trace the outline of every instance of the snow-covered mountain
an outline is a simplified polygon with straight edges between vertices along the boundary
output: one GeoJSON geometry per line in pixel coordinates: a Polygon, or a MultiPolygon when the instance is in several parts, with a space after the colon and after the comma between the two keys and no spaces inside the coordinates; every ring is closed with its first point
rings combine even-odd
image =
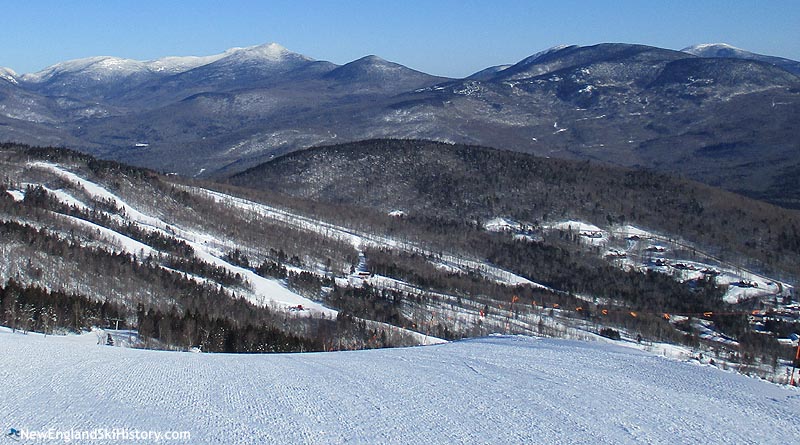
{"type": "Polygon", "coordinates": [[[290,51],[284,47],[276,43],[268,43],[268,44],[249,46],[251,47],[237,47],[227,50],[220,59],[224,59],[226,63],[257,62],[279,63],[292,59],[297,59],[307,61],[312,61],[313,59],[290,51]]]}
{"type": "Polygon", "coordinates": [[[540,51],[510,66],[506,69],[496,71],[508,77],[511,73],[520,78],[526,77],[529,78],[545,74],[557,68],[547,64],[547,60],[551,60],[551,56],[558,54],[563,55],[562,51],[578,48],[576,45],[559,45],[540,51]]]}
{"type": "Polygon", "coordinates": [[[667,62],[686,57],[682,53],[647,46],[615,43],[608,43],[586,47],[561,45],[551,48],[528,57],[508,68],[499,72],[492,80],[497,81],[519,81],[554,74],[554,78],[562,78],[554,73],[561,72],[565,75],[573,75],[576,80],[588,76],[602,76],[602,80],[623,85],[633,80],[641,81],[642,76],[662,68],[667,62]]]}
{"type": "Polygon", "coordinates": [[[300,63],[311,62],[309,58],[289,51],[285,48],[274,43],[241,48],[232,48],[222,53],[209,56],[166,57],[148,61],[143,61],[107,56],[94,57],[72,60],[56,64],[35,73],[25,74],[19,77],[21,83],[31,89],[50,95],[69,96],[87,100],[117,97],[139,86],[204,67],[208,67],[190,76],[195,79],[243,76],[243,71],[248,71],[255,75],[279,72],[300,63]]]}
{"type": "Polygon", "coordinates": [[[507,75],[512,72],[519,77],[534,77],[545,74],[559,68],[556,66],[548,66],[546,62],[552,58],[548,56],[559,54],[563,55],[562,50],[569,50],[579,48],[577,45],[556,45],[529,56],[516,63],[499,65],[486,68],[467,77],[467,79],[486,81],[497,78],[500,73],[507,75]],[[510,72],[506,72],[509,68],[513,68],[510,72]]]}
{"type": "Polygon", "coordinates": [[[4,67],[0,67],[0,79],[10,83],[17,84],[18,82],[17,78],[17,74],[12,70],[4,67]]]}
{"type": "Polygon", "coordinates": [[[150,71],[162,73],[175,74],[186,71],[215,61],[225,56],[226,52],[214,55],[206,56],[171,56],[144,62],[147,67],[150,71]]]}
{"type": "MultiPolygon", "coordinates": [[[[315,79],[333,69],[337,66],[329,62],[317,61],[303,55],[292,52],[277,44],[267,44],[241,48],[232,48],[220,54],[202,59],[203,63],[184,70],[173,69],[169,72],[157,71],[155,75],[132,87],[120,88],[109,100],[116,105],[140,112],[177,105],[182,101],[197,95],[220,95],[233,91],[271,88],[277,85],[290,83],[296,85],[310,79],[315,79]]],[[[154,70],[160,66],[154,61],[150,66],[154,70]]]]}
{"type": "Polygon", "coordinates": [[[687,47],[680,51],[701,57],[726,58],[732,58],[762,61],[782,68],[797,75],[800,75],[800,62],[794,60],[778,57],[754,53],[746,50],[723,43],[708,43],[704,44],[699,44],[687,47]]]}
{"type": "Polygon", "coordinates": [[[229,75],[234,78],[246,75],[256,76],[260,74],[273,74],[277,72],[283,72],[314,61],[312,59],[297,53],[292,52],[280,45],[273,43],[241,48],[233,48],[226,51],[216,60],[187,72],[196,71],[191,77],[209,76],[220,77],[224,75],[229,75]]]}
{"type": "Polygon", "coordinates": [[[707,43],[703,44],[697,44],[682,49],[680,51],[703,57],[722,57],[745,58],[755,55],[754,53],[741,49],[725,43],[707,43]]]}
{"type": "Polygon", "coordinates": [[[42,83],[70,76],[81,76],[97,80],[116,80],[130,76],[144,73],[177,74],[218,60],[246,50],[245,48],[233,48],[223,53],[207,56],[170,56],[147,61],[143,61],[109,56],[104,56],[76,59],[55,64],[35,73],[23,74],[21,80],[28,83],[42,83]]]}
{"type": "MultiPolygon", "coordinates": [[[[394,444],[491,443],[598,443],[602,444],[669,443],[792,443],[800,434],[795,418],[800,406],[799,392],[724,371],[688,358],[681,362],[665,359],[658,348],[649,353],[607,344],[521,337],[493,337],[436,346],[341,353],[261,355],[198,354],[139,350],[107,346],[105,331],[69,337],[13,334],[6,328],[0,329],[0,351],[6,359],[0,365],[4,383],[0,388],[0,406],[8,429],[18,430],[23,443],[36,442],[31,434],[52,434],[52,443],[65,441],[55,433],[118,431],[119,437],[100,437],[91,443],[144,443],[131,435],[136,431],[163,434],[174,432],[189,434],[174,443],[213,444],[313,443],[394,444]]],[[[107,332],[122,340],[126,333],[107,332]]]]}
{"type": "Polygon", "coordinates": [[[0,128],[0,139],[42,144],[43,139],[118,160],[190,175],[240,171],[285,152],[322,144],[382,137],[417,138],[477,144],[557,157],[591,159],[629,166],[641,166],[681,175],[785,205],[798,205],[782,185],[796,180],[797,168],[795,125],[800,105],[800,78],[770,63],[740,58],[705,58],[682,52],[640,45],[617,43],[588,46],[559,46],[534,54],[510,66],[493,67],[466,79],[449,79],[425,74],[372,55],[341,66],[300,55],[274,43],[234,49],[209,57],[167,58],[146,62],[104,57],[65,62],[33,74],[5,77],[20,84],[0,100],[0,116],[10,120],[0,128]],[[146,141],[147,150],[129,150],[146,141]]]}
{"type": "Polygon", "coordinates": [[[324,75],[323,79],[336,81],[340,85],[346,88],[358,88],[362,93],[364,89],[373,90],[382,90],[400,93],[431,85],[440,82],[450,80],[443,78],[429,75],[383,59],[377,56],[370,55],[336,68],[324,75]]]}
{"type": "Polygon", "coordinates": [[[114,80],[149,71],[145,63],[136,60],[104,56],[71,60],[53,65],[35,73],[22,75],[21,79],[25,82],[32,83],[41,83],[56,80],[60,80],[68,76],[83,76],[96,80],[114,80]]]}

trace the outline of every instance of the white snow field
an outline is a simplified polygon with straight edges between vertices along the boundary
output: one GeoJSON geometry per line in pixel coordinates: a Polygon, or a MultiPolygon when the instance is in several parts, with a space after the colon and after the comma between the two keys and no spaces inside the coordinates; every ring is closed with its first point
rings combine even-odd
{"type": "Polygon", "coordinates": [[[397,444],[640,443],[796,443],[800,436],[800,392],[688,362],[679,362],[610,344],[521,337],[493,337],[424,347],[348,352],[265,355],[201,354],[140,350],[98,345],[96,334],[63,337],[20,334],[1,329],[0,352],[5,358],[0,366],[0,411],[5,435],[13,428],[24,433],[52,431],[53,440],[20,438],[22,443],[65,443],[54,432],[123,429],[127,431],[190,432],[189,440],[134,441],[118,440],[77,441],[73,443],[158,443],[227,444],[340,443],[397,444]]]}

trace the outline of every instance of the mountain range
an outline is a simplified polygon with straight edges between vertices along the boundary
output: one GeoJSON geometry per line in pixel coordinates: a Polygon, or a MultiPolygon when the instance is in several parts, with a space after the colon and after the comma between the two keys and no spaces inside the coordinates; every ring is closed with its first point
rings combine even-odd
{"type": "Polygon", "coordinates": [[[796,135],[800,116],[800,79],[795,61],[754,54],[724,45],[700,45],[677,51],[627,43],[553,47],[512,64],[487,68],[460,80],[429,75],[371,55],[341,66],[294,53],[275,43],[231,50],[207,57],[169,57],[146,62],[110,57],[96,57],[59,63],[38,73],[18,75],[9,69],[0,69],[0,140],[71,147],[102,157],[189,176],[227,177],[282,154],[318,145],[376,138],[422,139],[474,144],[560,158],[585,159],[676,174],[789,207],[800,206],[800,144],[796,135]]]}

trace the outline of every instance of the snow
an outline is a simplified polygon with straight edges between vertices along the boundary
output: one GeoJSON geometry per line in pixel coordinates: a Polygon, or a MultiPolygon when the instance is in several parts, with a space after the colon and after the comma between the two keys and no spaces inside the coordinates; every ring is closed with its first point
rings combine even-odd
{"type": "Polygon", "coordinates": [[[565,221],[543,226],[546,229],[554,229],[577,232],[581,235],[581,239],[585,242],[592,245],[601,245],[606,243],[608,239],[608,232],[593,224],[579,221],[569,220],[565,221]]]}
{"type": "MultiPolygon", "coordinates": [[[[323,313],[330,316],[336,316],[337,312],[291,291],[276,281],[259,276],[252,271],[231,264],[221,259],[223,253],[218,251],[212,246],[225,244],[211,235],[186,230],[157,218],[142,213],[100,185],[86,179],[55,164],[44,162],[35,162],[30,164],[31,167],[47,170],[81,188],[92,197],[112,201],[128,219],[150,230],[154,230],[168,236],[173,236],[185,242],[193,248],[198,258],[213,265],[223,267],[233,274],[239,274],[251,285],[253,294],[248,297],[251,302],[264,306],[271,302],[287,307],[295,307],[299,305],[309,309],[309,313],[323,313]]],[[[132,254],[138,254],[144,250],[144,254],[156,253],[150,247],[124,235],[94,224],[76,218],[72,218],[76,223],[88,225],[100,231],[107,239],[115,241],[116,245],[132,254]]],[[[54,196],[69,204],[75,204],[75,198],[63,192],[57,192],[54,196]]],[[[83,204],[77,201],[78,206],[83,204]]]]}
{"type": "Polygon", "coordinates": [[[604,256],[613,260],[622,268],[649,269],[672,274],[681,282],[703,278],[703,270],[714,270],[719,274],[716,278],[717,283],[728,286],[723,298],[726,303],[735,304],[749,299],[783,296],[791,292],[792,286],[719,259],[686,242],[655,233],[630,225],[614,226],[604,229],[592,224],[579,221],[566,221],[543,226],[547,230],[557,229],[578,232],[581,236],[581,241],[592,246],[607,246],[604,256]],[[690,252],[699,259],[691,260],[685,258],[686,254],[676,256],[675,250],[690,252]],[[755,286],[741,285],[742,281],[751,283],[755,286]],[[654,264],[655,259],[664,263],[659,265],[654,264]]]}
{"type": "Polygon", "coordinates": [[[164,229],[169,225],[162,220],[144,214],[133,208],[114,194],[103,187],[61,167],[55,164],[40,161],[29,164],[31,167],[44,169],[53,173],[83,189],[93,197],[102,200],[108,200],[114,203],[119,209],[125,213],[128,218],[136,222],[155,228],[164,229]]]}
{"type": "Polygon", "coordinates": [[[533,64],[540,61],[537,60],[544,56],[564,49],[569,47],[570,45],[561,44],[563,45],[557,45],[552,47],[536,53],[522,60],[518,65],[524,65],[533,64]]]}
{"type": "Polygon", "coordinates": [[[691,54],[696,55],[711,51],[727,50],[737,52],[747,52],[741,49],[725,43],[705,43],[691,46],[682,49],[679,51],[691,54]]]}
{"type": "Polygon", "coordinates": [[[223,54],[226,56],[219,60],[226,59],[247,60],[252,59],[270,62],[280,62],[291,56],[296,56],[309,61],[313,59],[293,53],[284,47],[276,43],[267,43],[269,44],[258,45],[247,47],[237,47],[229,49],[223,54]]]}
{"type": "Polygon", "coordinates": [[[157,252],[149,246],[124,235],[89,221],[67,215],[61,215],[61,217],[68,219],[74,224],[78,225],[82,225],[98,231],[103,237],[113,245],[118,246],[121,251],[137,255],[143,254],[146,255],[157,254],[157,252]]]}
{"type": "MultiPolygon", "coordinates": [[[[313,317],[323,315],[336,318],[338,312],[288,289],[282,282],[260,276],[251,270],[236,266],[222,259],[225,253],[220,246],[231,248],[235,246],[208,234],[189,230],[155,217],[144,214],[102,186],[89,180],[58,165],[45,162],[28,163],[30,167],[46,170],[64,179],[94,198],[108,200],[121,210],[121,215],[112,215],[116,220],[132,222],[142,228],[160,233],[165,236],[174,237],[192,247],[196,257],[205,262],[225,269],[232,274],[237,274],[242,277],[248,289],[235,289],[236,293],[256,305],[289,308],[304,307],[303,314],[313,317]]],[[[97,231],[110,245],[106,247],[113,251],[122,251],[135,255],[158,254],[156,250],[123,234],[90,222],[66,215],[59,216],[70,219],[72,223],[86,226],[97,231]]],[[[380,328],[399,329],[412,336],[421,344],[434,344],[444,341],[437,338],[373,321],[364,320],[368,323],[380,328]]],[[[86,208],[85,204],[64,191],[47,189],[57,198],[67,204],[86,208]]],[[[188,278],[203,283],[208,282],[204,278],[183,274],[188,278]]]]}
{"type": "Polygon", "coordinates": [[[116,78],[141,73],[156,73],[175,74],[209,63],[222,57],[223,53],[215,56],[199,57],[168,57],[146,62],[116,57],[102,56],[71,60],[55,64],[35,73],[23,74],[21,78],[26,82],[36,83],[48,81],[54,77],[65,74],[81,74],[89,76],[95,80],[116,78]]]}
{"type": "Polygon", "coordinates": [[[522,226],[518,223],[501,217],[496,217],[486,222],[484,226],[487,231],[494,232],[500,232],[521,230],[522,226]]]}
{"type": "Polygon", "coordinates": [[[637,236],[641,238],[650,238],[656,236],[651,232],[647,231],[631,225],[625,225],[620,227],[613,231],[615,235],[629,237],[637,236]]]}
{"type": "MultiPolygon", "coordinates": [[[[606,343],[499,336],[426,347],[331,353],[256,355],[204,354],[138,350],[98,345],[97,333],[65,337],[13,334],[4,328],[0,332],[0,353],[7,358],[0,366],[0,409],[4,414],[5,427],[23,431],[70,430],[83,431],[98,428],[118,428],[143,431],[187,431],[191,440],[158,442],[246,444],[269,443],[418,443],[793,443],[800,434],[796,414],[800,408],[800,392],[691,362],[679,362],[606,343]]],[[[131,441],[100,441],[91,443],[135,443],[131,441]]]]}
{"type": "Polygon", "coordinates": [[[204,56],[170,56],[146,62],[144,63],[151,71],[159,73],[177,74],[195,68],[211,63],[225,56],[225,52],[216,55],[204,56]]]}
{"type": "Polygon", "coordinates": [[[45,186],[42,186],[45,191],[52,194],[61,202],[69,206],[74,206],[80,209],[87,210],[91,210],[84,203],[80,201],[70,194],[60,189],[51,189],[45,186]]]}
{"type": "Polygon", "coordinates": [[[8,68],[2,67],[0,67],[0,79],[2,79],[13,84],[17,84],[18,82],[16,78],[17,78],[17,74],[12,70],[8,68]]]}
{"type": "Polygon", "coordinates": [[[350,243],[357,251],[367,247],[386,247],[420,253],[424,255],[438,258],[432,263],[461,270],[468,269],[472,271],[476,271],[485,277],[502,284],[517,285],[526,284],[538,287],[545,287],[526,278],[486,263],[478,261],[451,255],[440,255],[405,241],[356,231],[348,228],[313,219],[284,210],[214,191],[191,187],[184,187],[187,191],[199,194],[245,211],[254,212],[261,216],[273,219],[303,230],[310,231],[331,238],[350,243]]]}
{"type": "Polygon", "coordinates": [[[144,61],[106,56],[102,56],[71,60],[55,64],[35,73],[22,75],[25,82],[40,82],[45,81],[57,75],[68,73],[82,73],[98,78],[127,75],[150,72],[154,73],[175,74],[182,72],[216,61],[229,54],[223,53],[215,55],[200,57],[191,56],[183,57],[166,57],[148,61],[144,61]]]}
{"type": "Polygon", "coordinates": [[[37,83],[47,81],[52,78],[66,73],[84,73],[97,80],[114,78],[133,74],[148,70],[143,62],[134,60],[108,56],[97,56],[93,57],[71,60],[55,64],[35,73],[23,74],[20,78],[25,82],[37,83]]]}
{"type": "Polygon", "coordinates": [[[472,96],[483,91],[484,89],[479,82],[475,81],[466,81],[459,87],[453,88],[453,93],[459,95],[472,96]]]}
{"type": "MultiPolygon", "coordinates": [[[[85,75],[95,80],[114,79],[136,74],[146,73],[172,75],[177,74],[212,63],[225,58],[246,59],[252,59],[271,62],[279,62],[294,54],[278,44],[272,43],[242,48],[237,47],[218,54],[206,56],[171,56],[148,61],[144,61],[108,56],[100,56],[70,60],[55,64],[35,73],[30,73],[19,76],[9,69],[0,67],[0,77],[14,83],[18,77],[25,82],[36,83],[45,82],[57,76],[65,74],[80,74],[85,75]]],[[[296,55],[307,60],[312,60],[302,56],[296,55]]]]}
{"type": "Polygon", "coordinates": [[[339,313],[332,309],[327,308],[318,303],[301,296],[291,291],[275,280],[262,277],[251,270],[232,265],[204,250],[204,246],[194,242],[188,242],[189,245],[194,248],[197,256],[201,259],[211,264],[225,268],[232,273],[237,273],[244,277],[250,284],[256,296],[254,302],[263,306],[271,301],[286,307],[296,307],[300,305],[312,312],[317,313],[323,313],[330,316],[335,316],[339,313]]]}
{"type": "Polygon", "coordinates": [[[6,193],[10,195],[15,201],[19,202],[23,200],[24,200],[25,194],[23,191],[17,190],[6,190],[6,193]]]}

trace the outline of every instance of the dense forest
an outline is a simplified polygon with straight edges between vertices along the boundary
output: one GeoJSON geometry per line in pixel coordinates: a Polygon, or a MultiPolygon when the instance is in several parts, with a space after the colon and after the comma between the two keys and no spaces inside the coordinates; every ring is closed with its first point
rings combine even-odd
{"type": "Polygon", "coordinates": [[[169,310],[147,309],[141,304],[134,310],[122,305],[104,301],[97,301],[82,295],[47,290],[37,286],[24,286],[11,279],[4,285],[0,285],[0,323],[23,332],[33,331],[47,334],[85,331],[94,328],[135,328],[142,343],[133,346],[147,347],[186,348],[195,347],[207,352],[294,352],[371,348],[391,346],[385,330],[368,327],[365,322],[343,315],[332,320],[327,319],[307,320],[300,318],[287,319],[285,315],[275,315],[251,307],[248,316],[243,316],[242,303],[225,306],[238,312],[224,314],[210,306],[181,311],[174,305],[169,310]],[[289,324],[295,325],[291,331],[297,331],[301,325],[304,333],[286,332],[289,324]]]}
{"type": "MultiPolygon", "coordinates": [[[[603,226],[631,224],[666,234],[675,234],[730,259],[748,258],[767,271],[796,277],[800,260],[800,213],[696,183],[644,170],[623,169],[590,162],[544,158],[482,147],[411,140],[372,140],[314,148],[286,155],[229,178],[231,184],[344,207],[353,206],[367,207],[384,213],[402,209],[408,216],[404,221],[413,220],[458,236],[456,226],[500,216],[532,224],[574,218],[603,226]]],[[[385,226],[399,230],[397,222],[385,226]]]]}

